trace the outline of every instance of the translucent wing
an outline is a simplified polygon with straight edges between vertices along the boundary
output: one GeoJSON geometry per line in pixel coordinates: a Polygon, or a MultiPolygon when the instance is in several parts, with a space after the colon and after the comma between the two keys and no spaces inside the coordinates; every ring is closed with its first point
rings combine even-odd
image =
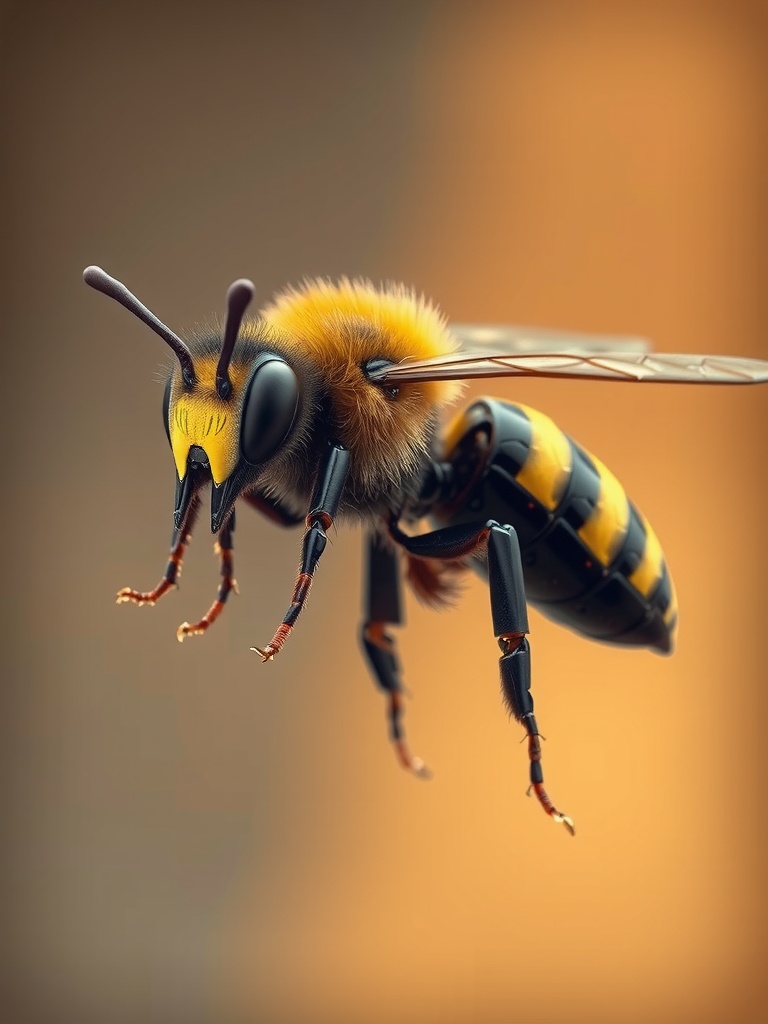
{"type": "MultiPolygon", "coordinates": [[[[681,354],[655,354],[647,352],[648,344],[641,339],[608,339],[518,328],[492,328],[498,335],[498,344],[487,346],[486,351],[460,351],[448,356],[391,365],[371,373],[371,379],[381,383],[398,383],[514,376],[572,377],[593,380],[682,383],[756,383],[768,381],[768,362],[740,357],[681,354]],[[533,351],[519,351],[516,344],[528,340],[535,346],[533,351]],[[551,340],[550,351],[540,349],[540,341],[548,336],[551,340]],[[559,339],[568,339],[567,349],[556,344],[559,339]],[[507,343],[506,352],[498,347],[507,343]]],[[[473,348],[485,328],[457,328],[457,337],[471,339],[473,348]]]]}
{"type": "Polygon", "coordinates": [[[647,339],[629,336],[596,335],[526,326],[481,324],[451,324],[449,329],[466,355],[474,352],[484,355],[494,354],[506,356],[515,353],[549,353],[566,351],[572,354],[580,353],[585,355],[608,352],[641,354],[650,351],[652,346],[647,339]]]}

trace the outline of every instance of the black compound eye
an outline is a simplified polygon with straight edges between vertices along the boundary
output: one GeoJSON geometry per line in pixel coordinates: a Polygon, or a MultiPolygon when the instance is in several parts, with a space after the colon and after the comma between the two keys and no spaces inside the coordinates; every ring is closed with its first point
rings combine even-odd
{"type": "Polygon", "coordinates": [[[171,382],[170,378],[165,387],[163,402],[163,425],[170,445],[171,442],[169,424],[169,412],[171,388],[171,382]]]}
{"type": "Polygon", "coordinates": [[[241,423],[241,453],[246,462],[255,465],[263,462],[273,455],[288,435],[294,423],[299,403],[299,386],[297,378],[291,367],[279,357],[268,355],[256,365],[245,391],[241,423]]]}

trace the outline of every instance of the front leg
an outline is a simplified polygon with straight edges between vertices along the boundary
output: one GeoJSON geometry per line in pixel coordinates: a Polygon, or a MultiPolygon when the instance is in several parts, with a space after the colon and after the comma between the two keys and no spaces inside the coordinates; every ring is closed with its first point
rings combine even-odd
{"type": "Polygon", "coordinates": [[[367,571],[364,601],[365,617],[361,632],[361,642],[370,668],[378,685],[387,696],[390,737],[400,764],[422,778],[429,778],[431,774],[423,761],[412,755],[406,741],[403,720],[404,704],[399,662],[394,638],[386,631],[387,625],[398,625],[402,622],[399,566],[396,552],[384,544],[378,535],[370,534],[367,541],[367,571]]]}
{"type": "Polygon", "coordinates": [[[185,516],[185,520],[180,528],[175,528],[173,532],[171,547],[165,571],[159,582],[151,591],[140,592],[128,587],[121,588],[116,597],[116,603],[121,604],[129,601],[139,606],[146,605],[152,606],[166,593],[177,585],[177,579],[181,572],[184,553],[191,538],[192,531],[199,509],[199,499],[196,493],[190,500],[185,516]]]}

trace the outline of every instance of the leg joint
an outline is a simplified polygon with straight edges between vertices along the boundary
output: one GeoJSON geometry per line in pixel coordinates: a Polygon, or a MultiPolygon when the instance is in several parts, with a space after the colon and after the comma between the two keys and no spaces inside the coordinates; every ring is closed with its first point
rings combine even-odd
{"type": "Polygon", "coordinates": [[[517,648],[510,653],[503,655],[500,659],[501,686],[504,699],[510,711],[518,721],[522,721],[525,717],[533,714],[534,703],[530,691],[531,682],[530,665],[530,649],[527,639],[523,638],[517,648]]]}

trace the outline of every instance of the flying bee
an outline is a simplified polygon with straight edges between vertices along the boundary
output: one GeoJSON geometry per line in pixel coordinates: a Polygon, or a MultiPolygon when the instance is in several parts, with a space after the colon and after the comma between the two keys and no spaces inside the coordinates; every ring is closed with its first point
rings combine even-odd
{"type": "Polygon", "coordinates": [[[386,697],[390,737],[401,765],[421,776],[429,775],[424,763],[410,752],[404,732],[401,672],[391,627],[401,623],[401,575],[425,603],[438,607],[450,600],[459,574],[471,567],[487,578],[504,702],[527,733],[531,788],[546,813],[574,834],[573,820],[556,808],[543,786],[540,737],[531,692],[528,601],[547,616],[591,639],[670,652],[678,616],[674,588],[657,537],[610,471],[538,411],[496,398],[480,398],[441,429],[444,410],[458,398],[461,380],[528,375],[636,382],[753,383],[768,381],[768,362],[734,357],[649,354],[645,342],[506,327],[450,326],[434,305],[401,285],[378,289],[364,281],[310,281],[281,293],[253,319],[243,319],[255,291],[250,281],[238,280],[229,288],[224,333],[209,330],[182,341],[120,283],[95,266],[84,271],[85,282],[124,305],[165,341],[176,357],[164,391],[163,418],[176,469],[173,541],[163,577],[151,591],[120,590],[116,600],[150,605],[175,586],[206,484],[211,484],[211,526],[222,568],[216,600],[199,620],[179,626],[178,640],[205,632],[221,612],[233,588],[233,538],[236,502],[249,505],[283,527],[304,524],[300,564],[287,611],[268,643],[251,649],[269,662],[283,649],[301,614],[332,524],[344,519],[362,521],[367,531],[367,572],[361,642],[374,679],[386,697]]]}

